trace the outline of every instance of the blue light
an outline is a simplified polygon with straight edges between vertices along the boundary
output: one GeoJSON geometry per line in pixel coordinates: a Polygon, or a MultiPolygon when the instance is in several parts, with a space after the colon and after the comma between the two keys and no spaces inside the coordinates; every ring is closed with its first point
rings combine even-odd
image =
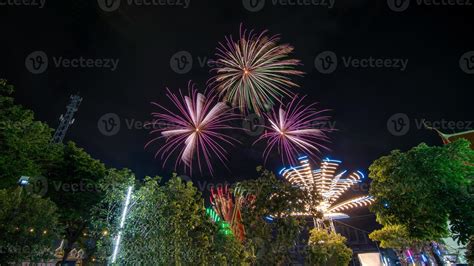
{"type": "Polygon", "coordinates": [[[329,159],[327,156],[323,161],[329,162],[342,163],[342,161],[338,160],[329,159]]]}
{"type": "Polygon", "coordinates": [[[359,173],[362,177],[363,180],[365,178],[365,176],[361,171],[357,171],[357,173],[359,173]]]}
{"type": "Polygon", "coordinates": [[[300,160],[306,159],[309,157],[307,156],[302,156],[297,159],[300,160]]]}
{"type": "Polygon", "coordinates": [[[21,176],[19,180],[18,181],[19,186],[22,186],[23,187],[28,185],[29,183],[29,177],[27,176],[21,176]]]}
{"type": "Polygon", "coordinates": [[[285,168],[282,168],[279,172],[280,176],[282,173],[282,172],[287,168],[283,167],[285,168]]]}
{"type": "Polygon", "coordinates": [[[269,221],[273,221],[273,218],[271,216],[267,216],[266,215],[265,220],[269,221]]]}
{"type": "Polygon", "coordinates": [[[423,262],[426,262],[424,263],[428,262],[427,257],[423,254],[421,254],[421,255],[423,262]]]}

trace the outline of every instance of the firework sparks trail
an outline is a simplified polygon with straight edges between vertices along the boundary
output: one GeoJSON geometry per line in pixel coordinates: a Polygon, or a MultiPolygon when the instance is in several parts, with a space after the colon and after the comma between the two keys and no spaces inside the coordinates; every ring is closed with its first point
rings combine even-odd
{"type": "Polygon", "coordinates": [[[145,148],[155,142],[164,138],[166,142],[155,152],[155,157],[160,156],[164,166],[170,157],[178,151],[178,158],[175,164],[175,169],[181,163],[192,172],[193,161],[196,159],[200,172],[202,172],[203,164],[213,175],[212,158],[216,157],[225,165],[227,158],[227,152],[222,144],[228,144],[233,145],[237,140],[227,134],[220,133],[222,130],[235,129],[228,124],[234,120],[238,119],[238,115],[234,114],[231,108],[222,102],[218,102],[217,94],[209,93],[199,94],[192,82],[188,82],[188,95],[184,96],[180,89],[179,94],[174,94],[167,88],[167,96],[171,101],[178,112],[172,111],[155,102],[151,103],[160,109],[160,112],[152,112],[153,120],[151,125],[161,125],[157,128],[154,126],[150,134],[160,133],[160,136],[154,138],[145,145],[145,148]]]}
{"type": "Polygon", "coordinates": [[[335,129],[328,127],[329,116],[322,115],[326,110],[318,110],[314,108],[315,103],[307,106],[302,104],[304,97],[299,98],[296,95],[287,106],[281,105],[279,109],[264,115],[271,125],[265,126],[266,130],[253,144],[266,139],[266,147],[263,154],[266,163],[271,152],[275,150],[281,155],[281,159],[283,163],[296,164],[295,158],[302,154],[306,154],[310,155],[314,158],[318,158],[316,154],[321,152],[321,148],[327,150],[329,149],[321,143],[329,141],[327,133],[335,129]]]}
{"type": "Polygon", "coordinates": [[[294,69],[301,62],[296,59],[289,59],[288,55],[292,52],[294,48],[288,44],[278,44],[280,39],[278,35],[267,36],[267,30],[257,34],[253,30],[247,31],[241,25],[240,30],[240,36],[238,41],[234,41],[231,35],[225,38],[225,43],[219,43],[216,54],[217,59],[215,62],[217,67],[211,70],[216,75],[209,80],[210,87],[215,88],[224,99],[245,114],[251,110],[261,117],[263,111],[270,109],[274,103],[284,96],[293,96],[288,89],[292,87],[300,87],[288,77],[292,75],[301,76],[305,73],[294,69]]]}

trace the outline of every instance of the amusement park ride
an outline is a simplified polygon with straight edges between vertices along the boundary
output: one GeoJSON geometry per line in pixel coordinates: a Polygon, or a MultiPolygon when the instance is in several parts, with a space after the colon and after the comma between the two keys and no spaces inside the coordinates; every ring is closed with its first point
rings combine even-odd
{"type": "Polygon", "coordinates": [[[360,171],[354,171],[349,173],[347,170],[338,171],[339,166],[342,162],[338,160],[334,160],[327,158],[322,160],[321,165],[319,169],[312,169],[307,156],[298,158],[300,165],[282,169],[280,173],[287,181],[311,195],[312,191],[316,191],[323,199],[314,199],[306,208],[307,211],[299,213],[291,213],[291,215],[298,216],[305,216],[312,217],[315,225],[319,228],[323,228],[327,226],[326,221],[329,222],[330,230],[335,231],[333,220],[341,219],[350,217],[344,211],[359,207],[370,205],[374,200],[372,196],[361,196],[340,202],[336,203],[344,193],[356,184],[361,182],[365,175],[360,171]],[[310,210],[312,206],[317,206],[316,210],[322,214],[322,218],[316,218],[310,210]]]}

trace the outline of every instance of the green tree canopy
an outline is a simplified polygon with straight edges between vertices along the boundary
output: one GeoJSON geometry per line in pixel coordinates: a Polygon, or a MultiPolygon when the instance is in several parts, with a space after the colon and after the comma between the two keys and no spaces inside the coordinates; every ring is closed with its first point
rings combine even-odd
{"type": "Polygon", "coordinates": [[[238,183],[235,188],[252,199],[247,201],[242,207],[242,217],[245,230],[245,243],[247,250],[253,251],[253,262],[257,264],[280,264],[288,262],[290,258],[290,253],[299,242],[299,236],[304,223],[304,219],[288,215],[289,213],[304,211],[306,199],[307,195],[301,190],[282,180],[277,179],[273,173],[260,167],[256,169],[260,173],[260,177],[254,180],[248,180],[238,183]],[[273,221],[269,221],[264,218],[273,216],[273,221]]]}
{"type": "Polygon", "coordinates": [[[135,176],[131,170],[127,169],[123,169],[119,170],[115,169],[109,169],[105,177],[98,182],[99,189],[105,193],[105,194],[101,201],[92,207],[92,215],[90,230],[90,235],[96,242],[95,249],[88,252],[90,256],[94,256],[97,261],[106,262],[108,258],[112,255],[113,237],[117,235],[121,215],[126,194],[129,186],[134,186],[136,182],[135,176]]]}
{"type": "Polygon", "coordinates": [[[406,152],[392,151],[390,155],[382,157],[374,162],[369,168],[370,172],[369,177],[373,180],[370,189],[370,194],[374,196],[376,200],[370,209],[376,213],[378,222],[385,226],[392,225],[399,225],[406,229],[409,239],[414,239],[427,241],[440,239],[448,235],[448,220],[452,225],[451,229],[461,242],[465,243],[470,235],[474,234],[473,220],[474,207],[472,193],[468,189],[473,186],[470,178],[474,173],[474,151],[470,149],[470,143],[465,140],[460,140],[441,147],[430,147],[425,144],[421,144],[406,152]]]}
{"type": "Polygon", "coordinates": [[[234,238],[231,242],[227,237],[217,235],[219,231],[217,227],[205,213],[204,202],[200,193],[190,182],[184,182],[175,175],[165,185],[159,186],[160,178],[146,178],[144,185],[134,193],[127,221],[120,254],[120,263],[127,265],[185,265],[196,264],[203,265],[221,263],[233,263],[243,260],[238,257],[243,256],[239,244],[234,238]],[[220,252],[228,252],[226,255],[220,252]]]}
{"type": "Polygon", "coordinates": [[[0,180],[0,188],[10,188],[15,186],[20,176],[36,176],[43,175],[46,168],[52,164],[59,148],[57,145],[50,145],[52,129],[46,124],[42,122],[34,120],[34,112],[14,103],[14,99],[12,95],[14,91],[14,87],[1,78],[0,80],[0,180]]]}
{"type": "Polygon", "coordinates": [[[309,239],[308,248],[309,251],[306,257],[307,263],[311,265],[326,266],[344,266],[348,265],[351,259],[352,255],[352,250],[346,246],[346,239],[342,235],[324,230],[321,230],[316,228],[311,230],[309,239]]]}
{"type": "Polygon", "coordinates": [[[394,249],[398,251],[415,246],[420,246],[424,244],[424,242],[420,240],[411,238],[406,227],[402,225],[385,225],[382,229],[376,230],[369,234],[370,239],[380,242],[380,247],[385,248],[390,248],[394,249]]]}
{"type": "Polygon", "coordinates": [[[63,145],[60,154],[48,170],[46,175],[48,182],[48,190],[46,196],[56,203],[60,216],[60,222],[65,226],[65,238],[67,242],[65,249],[65,257],[72,248],[73,244],[79,241],[83,236],[84,230],[86,230],[90,224],[92,215],[91,208],[100,202],[105,194],[100,188],[99,182],[106,176],[106,169],[103,163],[93,158],[86,152],[82,149],[78,147],[72,142],[68,142],[67,144],[63,145]]]}
{"type": "Polygon", "coordinates": [[[36,195],[28,193],[21,188],[12,189],[0,189],[0,265],[6,265],[9,263],[16,263],[27,260],[36,261],[51,258],[54,251],[53,246],[53,242],[58,239],[61,232],[61,228],[58,221],[59,217],[56,211],[56,207],[54,203],[47,199],[43,199],[36,195]]]}

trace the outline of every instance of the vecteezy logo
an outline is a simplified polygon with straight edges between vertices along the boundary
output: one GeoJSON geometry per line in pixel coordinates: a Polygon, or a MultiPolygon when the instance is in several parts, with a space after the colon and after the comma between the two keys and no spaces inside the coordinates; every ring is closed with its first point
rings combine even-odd
{"type": "Polygon", "coordinates": [[[27,56],[25,60],[25,66],[27,70],[34,74],[39,74],[45,72],[48,67],[48,58],[45,52],[41,51],[34,51],[27,56]]]}
{"type": "Polygon", "coordinates": [[[387,0],[387,4],[389,8],[393,11],[397,12],[401,12],[405,10],[409,7],[410,1],[411,0],[387,0]]]}
{"type": "Polygon", "coordinates": [[[108,136],[112,136],[118,133],[120,129],[120,119],[118,115],[114,113],[107,113],[100,117],[97,125],[99,130],[103,135],[108,136]]]}
{"type": "Polygon", "coordinates": [[[468,74],[474,74],[474,51],[468,51],[461,56],[459,60],[459,65],[462,71],[463,71],[468,74]]]}
{"type": "Polygon", "coordinates": [[[177,177],[179,178],[184,182],[192,182],[192,179],[188,176],[184,175],[181,175],[177,177]]]}
{"type": "Polygon", "coordinates": [[[409,130],[410,126],[410,121],[407,115],[403,113],[399,113],[392,115],[387,121],[387,128],[390,133],[395,136],[402,136],[406,134],[409,130]]]}
{"type": "Polygon", "coordinates": [[[259,11],[263,8],[265,4],[265,0],[242,0],[242,3],[245,9],[249,10],[247,11],[255,12],[259,11]]]}
{"type": "Polygon", "coordinates": [[[244,128],[246,133],[251,136],[259,136],[264,130],[264,122],[265,124],[264,118],[255,114],[251,114],[247,116],[246,117],[242,123],[242,127],[244,128]]]}
{"type": "Polygon", "coordinates": [[[25,189],[28,193],[37,194],[35,195],[43,196],[47,193],[48,189],[48,183],[47,179],[43,176],[37,176],[35,177],[30,177],[29,182],[25,189]]]}
{"type": "Polygon", "coordinates": [[[317,55],[314,62],[315,67],[320,73],[327,74],[331,73],[335,71],[337,67],[337,57],[335,53],[331,51],[324,51],[317,55]]]}
{"type": "Polygon", "coordinates": [[[170,66],[173,71],[179,74],[184,74],[190,71],[192,67],[193,63],[193,61],[192,57],[190,53],[186,51],[180,51],[173,54],[173,55],[170,59],[170,66]]]}
{"type": "Polygon", "coordinates": [[[97,0],[97,2],[99,6],[103,11],[108,12],[112,12],[116,10],[120,7],[120,0],[97,0]]]}

